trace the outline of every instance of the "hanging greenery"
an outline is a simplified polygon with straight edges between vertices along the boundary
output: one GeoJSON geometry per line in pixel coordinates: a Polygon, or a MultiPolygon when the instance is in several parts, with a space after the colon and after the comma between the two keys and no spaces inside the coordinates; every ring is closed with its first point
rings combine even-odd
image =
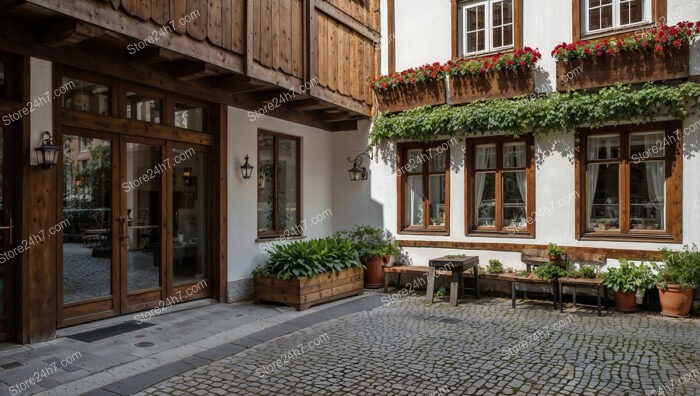
{"type": "Polygon", "coordinates": [[[662,117],[685,118],[688,112],[688,104],[697,110],[700,85],[692,82],[687,82],[679,85],[662,85],[648,83],[638,90],[629,85],[618,85],[602,89],[594,93],[577,91],[555,92],[539,96],[534,95],[523,96],[513,99],[500,99],[474,102],[458,107],[447,105],[436,107],[421,107],[390,115],[380,113],[374,120],[370,136],[370,147],[375,147],[385,142],[401,140],[430,141],[439,136],[465,137],[495,132],[516,136],[528,133],[540,134],[558,131],[570,131],[579,126],[600,127],[609,122],[631,121],[637,123],[648,122],[662,117]]]}

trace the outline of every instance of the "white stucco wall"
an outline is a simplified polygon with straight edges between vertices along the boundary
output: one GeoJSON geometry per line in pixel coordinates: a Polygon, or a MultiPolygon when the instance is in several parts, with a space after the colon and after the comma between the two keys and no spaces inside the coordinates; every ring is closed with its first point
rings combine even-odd
{"type": "MultiPolygon", "coordinates": [[[[547,206],[554,209],[551,214],[537,218],[536,239],[466,237],[464,219],[464,175],[462,146],[454,147],[452,152],[450,236],[401,235],[399,239],[444,241],[545,244],[551,241],[565,245],[647,250],[657,250],[662,244],[596,241],[576,241],[573,196],[574,187],[573,134],[544,135],[535,141],[539,165],[536,171],[536,208],[547,206]]],[[[451,56],[450,0],[436,0],[429,2],[414,0],[395,1],[397,30],[395,38],[397,71],[435,61],[446,62],[451,56]],[[410,23],[410,32],[398,31],[404,20],[415,21],[418,14],[420,23],[410,23]],[[442,15],[436,19],[428,15],[442,15]]],[[[524,45],[539,49],[543,56],[536,69],[536,87],[539,92],[552,91],[556,86],[556,63],[549,53],[558,43],[572,41],[572,11],[570,2],[558,0],[524,0],[523,37],[524,45]]],[[[700,242],[700,178],[692,176],[700,170],[700,130],[685,136],[683,192],[683,243],[700,242]]],[[[373,162],[371,173],[372,180],[365,188],[370,190],[364,192],[371,200],[368,205],[382,207],[381,223],[393,232],[397,232],[397,184],[393,166],[396,157],[392,149],[380,154],[383,160],[373,162]]],[[[693,0],[668,0],[668,24],[700,20],[700,3],[693,0]]],[[[468,251],[479,256],[483,266],[492,258],[498,258],[508,266],[524,269],[518,252],[468,251]]],[[[439,255],[465,252],[450,249],[406,248],[416,265],[426,265],[428,259],[439,255]]],[[[691,75],[700,75],[700,42],[691,47],[691,75]]],[[[345,146],[351,141],[349,136],[335,138],[336,151],[339,145],[345,146]]],[[[384,66],[388,56],[387,47],[383,40],[381,55],[384,66]]],[[[695,123],[699,118],[695,116],[684,120],[684,128],[695,123]]],[[[386,13],[382,13],[382,26],[386,27],[386,13]]],[[[382,10],[386,9],[386,0],[382,0],[382,10]]],[[[679,248],[678,243],[669,246],[679,248]]]]}
{"type": "Polygon", "coordinates": [[[250,121],[246,111],[229,107],[228,114],[228,240],[228,280],[232,281],[251,278],[251,271],[258,265],[264,263],[266,257],[260,247],[263,242],[257,242],[257,138],[258,128],[301,137],[301,174],[302,198],[301,219],[308,219],[329,209],[333,212],[332,216],[317,224],[308,226],[305,235],[311,238],[325,236],[333,232],[333,217],[337,214],[333,207],[332,186],[335,175],[332,168],[333,154],[331,133],[325,131],[266,116],[250,121]],[[242,179],[240,168],[246,155],[250,155],[250,163],[255,166],[253,177],[247,180],[242,179]]]}

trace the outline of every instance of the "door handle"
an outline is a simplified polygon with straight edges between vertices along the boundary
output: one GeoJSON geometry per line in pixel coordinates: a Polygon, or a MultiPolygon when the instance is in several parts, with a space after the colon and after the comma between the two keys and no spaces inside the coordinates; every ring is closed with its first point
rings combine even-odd
{"type": "Polygon", "coordinates": [[[118,219],[119,225],[119,235],[120,241],[122,241],[126,239],[126,232],[125,227],[126,223],[126,219],[120,216],[118,219]]]}
{"type": "Polygon", "coordinates": [[[10,217],[9,222],[9,226],[0,226],[0,230],[9,230],[9,244],[12,245],[13,241],[13,227],[14,229],[13,221],[12,217],[10,217]]]}

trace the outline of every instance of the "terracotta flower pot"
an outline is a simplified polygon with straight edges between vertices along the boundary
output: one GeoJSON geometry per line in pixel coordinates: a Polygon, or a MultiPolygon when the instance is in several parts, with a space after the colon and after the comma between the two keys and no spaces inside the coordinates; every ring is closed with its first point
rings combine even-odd
{"type": "Polygon", "coordinates": [[[387,264],[389,264],[390,260],[391,262],[391,257],[393,257],[389,254],[388,253],[384,259],[384,263],[387,264]]]}
{"type": "Polygon", "coordinates": [[[365,260],[364,264],[366,268],[364,272],[364,288],[374,289],[383,287],[383,266],[385,257],[373,257],[365,260]]]}
{"type": "Polygon", "coordinates": [[[636,303],[636,298],[635,293],[619,292],[615,292],[614,296],[615,302],[615,310],[622,312],[635,312],[639,310],[639,309],[636,303]]]}
{"type": "Polygon", "coordinates": [[[693,289],[689,288],[682,289],[678,284],[668,284],[665,290],[658,285],[661,308],[661,314],[665,316],[676,317],[685,317],[689,316],[689,312],[692,304],[693,296],[693,289]]]}

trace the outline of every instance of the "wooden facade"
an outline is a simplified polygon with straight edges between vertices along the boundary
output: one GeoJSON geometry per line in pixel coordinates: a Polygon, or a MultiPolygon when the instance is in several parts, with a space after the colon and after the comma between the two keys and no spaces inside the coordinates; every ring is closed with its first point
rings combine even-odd
{"type": "MultiPolygon", "coordinates": [[[[61,70],[85,71],[86,80],[111,81],[114,111],[107,115],[69,110],[54,102],[50,131],[58,138],[65,131],[84,131],[88,135],[113,137],[117,143],[126,135],[145,141],[158,138],[165,149],[196,146],[208,153],[209,211],[217,214],[207,226],[209,274],[210,285],[192,298],[211,297],[226,301],[228,253],[227,244],[227,142],[230,138],[227,122],[228,106],[253,112],[284,96],[266,115],[329,131],[357,129],[357,121],[371,115],[371,93],[364,81],[379,71],[379,0],[170,0],[137,1],[101,0],[0,2],[0,54],[9,54],[17,60],[16,97],[0,97],[0,116],[20,110],[32,99],[31,90],[35,76],[30,70],[33,59],[49,61],[53,89],[59,85],[61,70]],[[174,95],[208,107],[209,134],[174,128],[172,122],[150,123],[126,119],[121,101],[126,86],[164,98],[163,115],[171,117],[173,103],[168,98],[174,95]]],[[[59,238],[48,238],[17,258],[6,272],[16,290],[14,323],[4,339],[28,343],[53,338],[56,328],[86,321],[79,316],[95,319],[151,306],[145,300],[119,304],[107,301],[103,313],[72,306],[60,307],[61,249],[59,238]]],[[[16,133],[16,138],[7,140],[19,166],[4,179],[16,183],[13,238],[17,241],[27,239],[61,220],[62,171],[56,168],[45,170],[29,164],[37,141],[28,116],[5,130],[16,133]]],[[[167,286],[144,297],[151,302],[183,289],[183,285],[172,285],[172,274],[164,275],[167,286]]],[[[172,199],[166,188],[163,202],[172,207],[172,199]]],[[[173,226],[163,222],[163,230],[173,226]]]]}

